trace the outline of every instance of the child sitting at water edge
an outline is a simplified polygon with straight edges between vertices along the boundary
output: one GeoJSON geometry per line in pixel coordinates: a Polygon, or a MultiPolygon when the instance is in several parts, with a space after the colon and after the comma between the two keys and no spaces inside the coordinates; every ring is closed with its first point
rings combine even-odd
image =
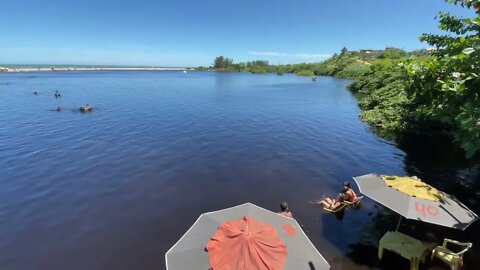
{"type": "Polygon", "coordinates": [[[280,207],[282,211],[282,212],[277,213],[279,214],[286,217],[293,218],[293,216],[289,209],[288,204],[287,202],[282,202],[280,206],[280,207]]]}

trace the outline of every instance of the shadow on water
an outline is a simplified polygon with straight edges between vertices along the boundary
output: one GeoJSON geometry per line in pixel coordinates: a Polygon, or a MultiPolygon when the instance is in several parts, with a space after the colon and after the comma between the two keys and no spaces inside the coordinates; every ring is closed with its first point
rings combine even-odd
{"type": "MultiPolygon", "coordinates": [[[[443,136],[418,136],[414,138],[410,137],[405,138],[399,146],[407,153],[405,160],[405,170],[411,175],[416,175],[431,185],[456,197],[476,214],[480,214],[480,161],[478,158],[466,159],[463,150],[459,149],[453,142],[451,138],[443,136]]],[[[433,238],[437,243],[441,243],[445,237],[465,242],[473,242],[473,249],[465,254],[465,265],[464,269],[475,269],[480,263],[480,229],[480,223],[478,220],[462,231],[419,223],[408,231],[418,237],[429,236],[433,238]]]]}
{"type": "MultiPolygon", "coordinates": [[[[480,214],[480,185],[479,172],[480,164],[478,159],[467,160],[462,150],[455,146],[450,138],[438,136],[409,136],[401,141],[397,147],[405,151],[404,164],[406,173],[411,176],[416,175],[427,183],[454,196],[474,212],[480,214]]],[[[371,268],[390,269],[405,269],[409,268],[409,262],[401,257],[390,252],[385,252],[382,262],[377,258],[378,242],[385,232],[394,231],[399,218],[398,214],[377,204],[375,213],[371,217],[371,222],[365,223],[361,229],[361,236],[358,242],[349,244],[350,251],[346,256],[357,264],[371,268]]],[[[476,221],[463,231],[414,220],[403,220],[399,231],[416,238],[432,248],[442,244],[444,238],[454,239],[463,242],[473,242],[473,248],[464,255],[464,269],[477,269],[480,264],[480,221],[476,221]]],[[[435,259],[432,263],[427,255],[426,264],[419,266],[424,269],[448,269],[446,265],[435,259]]]]}

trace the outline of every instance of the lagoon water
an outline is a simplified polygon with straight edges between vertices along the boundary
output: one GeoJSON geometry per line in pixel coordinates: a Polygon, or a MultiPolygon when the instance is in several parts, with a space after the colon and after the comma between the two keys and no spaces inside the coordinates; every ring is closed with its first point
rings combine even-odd
{"type": "MultiPolygon", "coordinates": [[[[431,138],[421,141],[408,141],[400,145],[376,136],[358,117],[360,112],[355,98],[346,88],[350,81],[324,77],[313,83],[309,78],[290,75],[231,73],[162,71],[88,72],[73,71],[0,74],[0,269],[27,270],[164,269],[164,253],[174,244],[202,213],[248,202],[277,211],[281,201],[288,201],[295,216],[315,245],[335,269],[408,269],[408,261],[389,253],[383,263],[376,260],[376,246],[379,238],[388,230],[394,230],[397,216],[366,198],[360,210],[349,210],[342,216],[327,214],[308,204],[308,200],[336,194],[341,191],[341,183],[353,176],[374,172],[389,174],[414,174],[458,197],[475,211],[480,212],[479,163],[464,160],[448,141],[431,138]],[[86,102],[94,106],[92,113],[82,113],[77,109],[86,102]],[[57,88],[64,94],[59,100],[52,95],[57,88]],[[57,106],[62,106],[63,112],[54,111],[57,106]]],[[[476,248],[465,257],[466,269],[477,269],[480,241],[478,222],[462,232],[410,221],[403,224],[402,231],[426,241],[441,241],[445,235],[460,240],[473,240],[476,248]]]]}

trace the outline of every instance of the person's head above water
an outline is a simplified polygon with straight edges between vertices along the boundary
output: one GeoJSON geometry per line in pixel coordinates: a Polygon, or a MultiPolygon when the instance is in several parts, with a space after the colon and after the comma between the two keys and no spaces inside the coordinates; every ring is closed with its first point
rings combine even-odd
{"type": "Polygon", "coordinates": [[[343,186],[345,190],[346,190],[350,188],[351,188],[350,183],[346,181],[344,183],[343,181],[343,186]]]}
{"type": "Polygon", "coordinates": [[[286,202],[282,202],[280,206],[282,211],[288,211],[289,210],[288,205],[288,203],[286,202]]]}

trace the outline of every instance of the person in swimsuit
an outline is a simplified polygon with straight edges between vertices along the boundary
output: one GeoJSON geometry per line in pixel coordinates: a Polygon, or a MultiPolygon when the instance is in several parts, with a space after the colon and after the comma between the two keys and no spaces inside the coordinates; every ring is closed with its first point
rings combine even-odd
{"type": "Polygon", "coordinates": [[[343,194],[345,194],[345,200],[349,202],[354,202],[358,201],[359,198],[358,197],[354,190],[352,189],[349,182],[344,182],[343,185],[343,194]]]}
{"type": "Polygon", "coordinates": [[[319,202],[324,208],[328,209],[333,210],[337,208],[342,205],[342,204],[345,200],[345,194],[343,193],[339,193],[335,199],[327,198],[326,198],[319,202]]]}
{"type": "Polygon", "coordinates": [[[286,217],[293,218],[292,212],[290,212],[288,205],[288,203],[286,202],[282,202],[280,206],[280,207],[282,211],[277,214],[279,214],[286,217]]]}

